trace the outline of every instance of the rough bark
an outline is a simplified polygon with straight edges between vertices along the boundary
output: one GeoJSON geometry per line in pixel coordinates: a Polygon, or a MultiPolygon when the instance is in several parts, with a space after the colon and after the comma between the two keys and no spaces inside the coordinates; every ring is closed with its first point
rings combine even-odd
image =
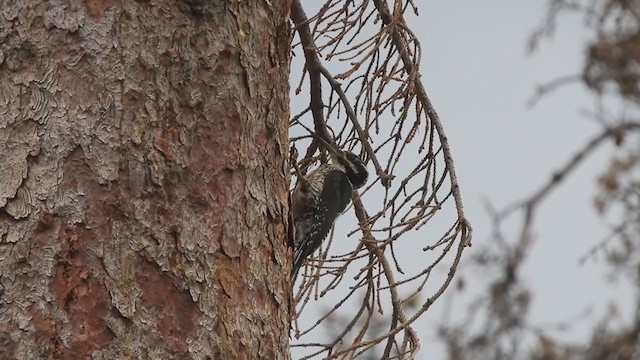
{"type": "Polygon", "coordinates": [[[288,358],[288,250],[286,246],[288,179],[286,165],[288,150],[288,78],[289,34],[287,1],[150,1],[4,0],[0,1],[0,271],[0,354],[17,359],[176,359],[274,359],[288,358]]]}

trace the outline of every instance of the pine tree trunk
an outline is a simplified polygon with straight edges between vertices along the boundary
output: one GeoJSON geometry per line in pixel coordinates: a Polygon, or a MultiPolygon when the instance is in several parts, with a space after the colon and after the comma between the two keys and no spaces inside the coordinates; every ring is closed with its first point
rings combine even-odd
{"type": "Polygon", "coordinates": [[[0,1],[0,269],[0,358],[35,359],[288,359],[288,293],[289,253],[286,245],[288,180],[286,165],[288,150],[288,85],[289,33],[287,1],[150,1],[4,0],[0,1]]]}

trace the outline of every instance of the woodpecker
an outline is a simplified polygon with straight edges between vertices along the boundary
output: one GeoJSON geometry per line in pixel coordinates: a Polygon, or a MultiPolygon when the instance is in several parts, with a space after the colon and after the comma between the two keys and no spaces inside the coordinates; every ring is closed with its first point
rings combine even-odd
{"type": "Polygon", "coordinates": [[[351,199],[353,191],[367,184],[368,172],[363,162],[352,152],[339,152],[333,149],[329,149],[332,160],[332,164],[323,165],[303,177],[299,176],[297,183],[291,195],[291,208],[294,230],[293,242],[294,250],[294,263],[291,273],[292,285],[305,259],[316,251],[327,236],[338,216],[345,210],[351,199]]]}

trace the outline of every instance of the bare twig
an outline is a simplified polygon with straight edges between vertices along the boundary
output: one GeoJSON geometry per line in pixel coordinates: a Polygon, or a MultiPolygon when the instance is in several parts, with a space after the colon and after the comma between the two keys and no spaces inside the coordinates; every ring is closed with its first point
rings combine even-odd
{"type": "MultiPolygon", "coordinates": [[[[412,323],[429,309],[451,283],[464,249],[471,244],[471,227],[465,216],[450,147],[443,126],[422,85],[418,69],[421,53],[420,44],[404,22],[403,11],[417,11],[412,1],[396,0],[392,16],[384,3],[378,1],[357,3],[340,0],[326,0],[312,17],[307,17],[299,0],[294,0],[291,14],[305,57],[304,71],[299,90],[307,78],[309,82],[309,108],[317,137],[334,146],[345,147],[360,144],[363,152],[375,169],[376,176],[362,192],[354,195],[353,206],[363,239],[347,254],[325,257],[333,242],[329,237],[320,255],[323,261],[313,263],[314,267],[295,297],[299,311],[303,311],[313,298],[321,298],[335,291],[349,277],[345,276],[356,260],[368,260],[366,264],[356,269],[355,282],[345,294],[308,329],[296,332],[300,338],[337,315],[355,295],[364,292],[360,307],[354,315],[346,316],[336,337],[322,344],[307,344],[315,350],[304,358],[319,356],[329,359],[348,359],[379,348],[382,358],[413,358],[421,346],[412,323]],[[416,251],[437,252],[433,261],[412,274],[401,268],[403,260],[394,249],[400,246],[410,246],[416,251]],[[425,283],[436,281],[430,276],[435,268],[448,266],[448,271],[435,292],[427,296],[416,313],[408,318],[403,307],[409,297],[416,299],[425,292],[425,283]],[[412,233],[442,220],[451,222],[440,235],[425,239],[426,243],[411,242],[412,233]],[[379,205],[364,205],[361,200],[378,189],[385,195],[379,205]],[[323,64],[323,60],[343,69],[337,75],[323,64]],[[400,285],[410,289],[408,297],[399,290],[400,285]],[[387,317],[373,317],[377,313],[384,313],[391,309],[387,317]],[[415,157],[415,165],[406,166],[415,157]]],[[[301,161],[300,173],[304,174],[306,164],[313,159],[319,142],[314,140],[301,161]]],[[[304,129],[305,110],[291,122],[292,129],[304,129]]]]}

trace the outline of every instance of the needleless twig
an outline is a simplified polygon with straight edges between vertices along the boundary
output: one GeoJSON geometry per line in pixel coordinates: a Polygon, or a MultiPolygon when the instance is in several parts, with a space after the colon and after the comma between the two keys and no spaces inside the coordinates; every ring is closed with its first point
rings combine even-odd
{"type": "MultiPolygon", "coordinates": [[[[304,121],[312,122],[317,137],[333,146],[351,149],[359,145],[377,174],[364,189],[353,197],[353,210],[359,223],[359,231],[347,235],[361,234],[361,242],[353,241],[353,250],[341,255],[332,255],[328,248],[344,238],[326,240],[318,262],[314,262],[313,272],[296,291],[297,310],[300,314],[316,300],[338,292],[340,285],[349,287],[349,291],[334,299],[331,306],[309,327],[301,330],[295,323],[296,335],[303,343],[293,345],[310,350],[304,358],[351,359],[369,351],[377,351],[382,358],[414,358],[420,348],[417,331],[411,326],[444,292],[451,283],[465,247],[470,245],[472,230],[465,215],[451,150],[442,122],[434,108],[421,81],[418,65],[421,57],[421,46],[404,21],[403,12],[418,10],[411,1],[395,1],[392,15],[384,2],[378,1],[357,3],[343,0],[327,0],[308,18],[300,1],[293,0],[291,15],[304,57],[304,69],[298,89],[301,97],[308,97],[309,106],[291,122],[292,131],[305,130],[304,121]],[[335,318],[344,320],[331,323],[333,337],[324,343],[303,342],[306,335],[335,318]],[[417,270],[403,264],[416,262],[402,257],[401,249],[425,258],[424,265],[417,270]],[[422,297],[422,304],[407,316],[406,301],[422,297]],[[441,278],[432,274],[440,268],[447,269],[441,278]],[[361,305],[355,312],[351,305],[355,301],[361,305]],[[309,93],[301,92],[307,80],[309,93]],[[333,72],[322,61],[331,62],[333,72]],[[427,287],[436,291],[426,294],[427,287]]],[[[300,166],[304,173],[306,164],[314,159],[319,141],[314,140],[308,147],[300,166]]],[[[297,144],[300,138],[294,137],[293,142],[297,144]]]]}

